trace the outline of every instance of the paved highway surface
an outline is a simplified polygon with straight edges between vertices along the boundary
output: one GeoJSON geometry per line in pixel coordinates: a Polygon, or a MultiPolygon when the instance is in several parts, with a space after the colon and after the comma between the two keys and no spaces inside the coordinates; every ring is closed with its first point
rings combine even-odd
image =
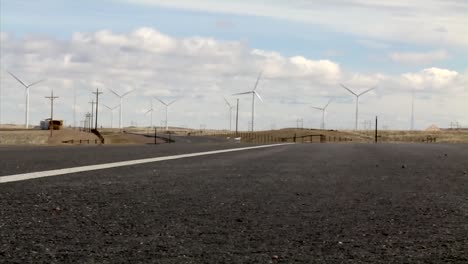
{"type": "MultiPolygon", "coordinates": [[[[173,160],[0,184],[0,262],[7,263],[442,263],[468,263],[468,145],[440,145],[396,144],[392,145],[344,144],[297,144],[173,160]]],[[[154,146],[0,147],[0,176],[36,171],[220,149],[242,147],[237,144],[169,144],[154,146]]]]}

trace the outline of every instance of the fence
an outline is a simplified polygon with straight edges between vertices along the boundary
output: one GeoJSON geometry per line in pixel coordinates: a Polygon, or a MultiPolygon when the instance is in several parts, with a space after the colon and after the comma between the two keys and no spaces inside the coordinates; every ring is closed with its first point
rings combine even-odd
{"type": "Polygon", "coordinates": [[[379,136],[379,142],[388,142],[386,143],[399,142],[418,143],[437,143],[437,138],[433,136],[430,135],[426,136],[379,136]]]}
{"type": "MultiPolygon", "coordinates": [[[[295,134],[291,137],[284,137],[274,136],[270,134],[266,133],[258,132],[238,132],[237,134],[232,132],[214,132],[210,133],[206,133],[203,135],[216,136],[220,136],[230,138],[240,138],[242,143],[268,144],[275,143],[289,142],[298,143],[315,143],[338,142],[349,142],[353,139],[346,137],[327,136],[322,134],[317,134],[299,135],[295,134]]],[[[191,133],[187,135],[196,135],[199,133],[191,133]]]]}
{"type": "Polygon", "coordinates": [[[88,139],[72,140],[74,139],[70,140],[62,141],[62,143],[71,144],[97,144],[101,143],[101,140],[97,139],[92,140],[88,139]]]}

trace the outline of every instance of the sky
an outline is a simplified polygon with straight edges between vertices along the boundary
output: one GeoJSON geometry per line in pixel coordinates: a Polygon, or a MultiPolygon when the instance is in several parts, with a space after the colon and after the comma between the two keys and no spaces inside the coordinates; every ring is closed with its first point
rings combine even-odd
{"type": "Polygon", "coordinates": [[[326,111],[326,129],[353,129],[355,120],[355,98],[339,84],[343,84],[357,93],[376,87],[359,98],[359,128],[365,128],[364,123],[378,116],[381,129],[409,129],[411,125],[411,97],[414,90],[415,129],[424,129],[433,124],[448,128],[453,121],[468,127],[468,2],[463,0],[326,0],[307,1],[303,0],[224,0],[105,0],[99,1],[35,0],[0,0],[0,123],[25,124],[25,89],[8,72],[12,73],[27,84],[46,79],[30,88],[30,123],[35,124],[50,116],[50,104],[47,98],[52,89],[59,98],[54,103],[55,118],[64,120],[67,125],[79,125],[91,108],[92,92],[98,87],[103,93],[100,98],[100,125],[118,127],[120,98],[109,90],[121,94],[131,91],[123,100],[123,125],[149,126],[151,122],[148,110],[154,109],[153,124],[160,125],[165,122],[165,107],[154,96],[166,102],[176,100],[168,109],[168,125],[180,127],[226,129],[230,127],[229,110],[223,96],[233,105],[239,97],[239,129],[246,130],[250,127],[252,98],[248,95],[232,96],[236,93],[251,91],[260,72],[264,73],[256,88],[263,101],[255,100],[255,130],[297,126],[297,119],[303,120],[303,127],[319,128],[322,114],[311,106],[322,107],[332,100],[326,111]],[[115,109],[112,113],[104,105],[115,109]]]}

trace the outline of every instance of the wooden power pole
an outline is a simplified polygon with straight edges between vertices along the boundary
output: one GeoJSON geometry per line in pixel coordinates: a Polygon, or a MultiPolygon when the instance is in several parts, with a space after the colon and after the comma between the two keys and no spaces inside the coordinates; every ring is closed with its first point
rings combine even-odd
{"type": "Polygon", "coordinates": [[[47,96],[44,98],[50,99],[51,105],[51,115],[49,124],[50,136],[51,138],[53,134],[53,108],[54,104],[53,104],[55,99],[60,98],[56,96],[55,95],[54,97],[53,90],[51,92],[51,96],[47,96]]]}
{"type": "Polygon", "coordinates": [[[93,94],[96,94],[96,101],[95,105],[96,103],[95,116],[95,130],[97,130],[98,114],[98,103],[99,95],[103,93],[98,91],[100,90],[97,87],[96,92],[93,92],[93,94]]]}

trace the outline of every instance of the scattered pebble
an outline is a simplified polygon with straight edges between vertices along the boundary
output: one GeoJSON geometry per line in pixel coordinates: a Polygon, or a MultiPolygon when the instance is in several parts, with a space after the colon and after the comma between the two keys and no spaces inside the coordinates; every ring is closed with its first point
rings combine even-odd
{"type": "Polygon", "coordinates": [[[278,260],[279,258],[279,256],[277,255],[273,255],[272,258],[272,260],[278,260]]]}
{"type": "Polygon", "coordinates": [[[402,165],[401,168],[406,168],[406,165],[402,165]]]}

